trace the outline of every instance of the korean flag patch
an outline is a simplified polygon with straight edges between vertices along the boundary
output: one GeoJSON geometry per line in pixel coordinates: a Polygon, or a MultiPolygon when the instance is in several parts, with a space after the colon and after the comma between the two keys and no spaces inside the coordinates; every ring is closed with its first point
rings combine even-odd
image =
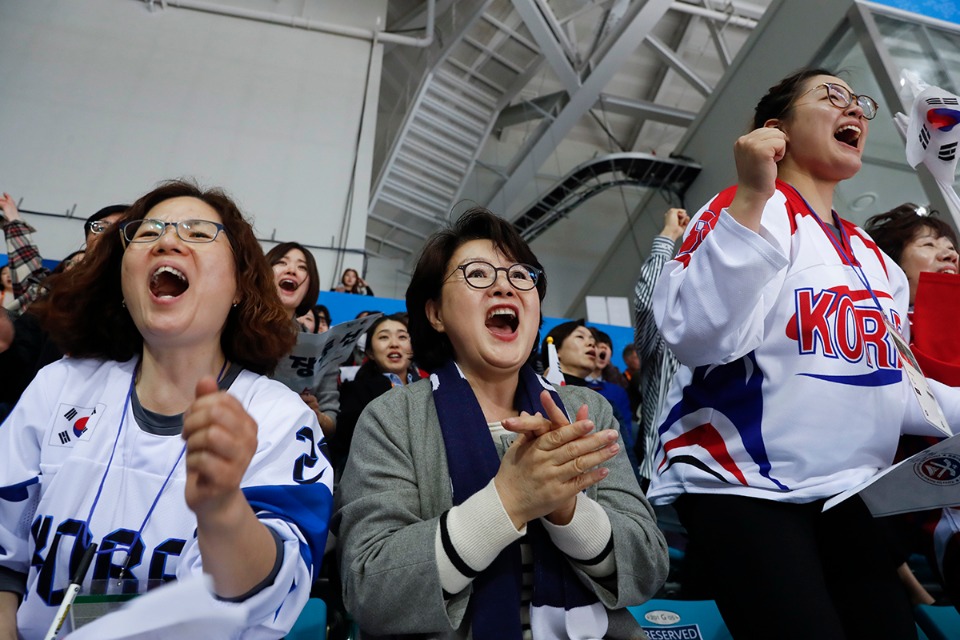
{"type": "Polygon", "coordinates": [[[103,403],[91,408],[65,404],[60,404],[57,410],[54,424],[51,434],[49,444],[53,446],[73,446],[77,441],[89,441],[106,407],[103,403]]]}

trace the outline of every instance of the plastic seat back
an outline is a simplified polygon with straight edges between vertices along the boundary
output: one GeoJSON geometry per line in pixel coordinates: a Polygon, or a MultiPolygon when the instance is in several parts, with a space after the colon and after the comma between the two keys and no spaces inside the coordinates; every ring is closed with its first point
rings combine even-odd
{"type": "Polygon", "coordinates": [[[960,638],[960,614],[952,606],[918,605],[914,608],[914,616],[918,626],[930,640],[955,640],[960,638]]]}
{"type": "Polygon", "coordinates": [[[654,599],[642,605],[627,607],[651,640],[732,640],[732,636],[723,621],[714,601],[691,601],[654,599]]]}
{"type": "Polygon", "coordinates": [[[327,612],[325,601],[318,598],[310,598],[304,608],[290,632],[285,636],[286,640],[326,640],[327,612]]]}

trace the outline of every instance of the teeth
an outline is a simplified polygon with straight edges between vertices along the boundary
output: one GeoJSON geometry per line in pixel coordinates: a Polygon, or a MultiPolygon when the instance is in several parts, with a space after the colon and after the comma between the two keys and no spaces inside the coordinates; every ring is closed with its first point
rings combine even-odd
{"type": "Polygon", "coordinates": [[[181,272],[173,267],[167,266],[162,266],[154,272],[153,277],[155,280],[161,273],[169,273],[183,281],[187,280],[186,276],[181,272]]]}
{"type": "Polygon", "coordinates": [[[516,313],[511,309],[502,307],[491,310],[488,315],[488,319],[495,316],[506,315],[516,318],[516,313]]]}

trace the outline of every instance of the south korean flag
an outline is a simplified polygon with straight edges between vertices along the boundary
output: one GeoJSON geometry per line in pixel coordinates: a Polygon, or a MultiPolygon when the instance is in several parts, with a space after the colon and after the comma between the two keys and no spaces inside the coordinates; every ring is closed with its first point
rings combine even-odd
{"type": "Polygon", "coordinates": [[[49,442],[51,446],[70,447],[80,441],[88,441],[93,437],[93,433],[106,407],[102,404],[98,404],[94,407],[84,407],[66,404],[59,404],[49,442]]]}
{"type": "Polygon", "coordinates": [[[949,185],[953,183],[956,170],[958,146],[960,142],[960,98],[938,87],[928,86],[915,98],[906,134],[906,154],[908,162],[914,167],[922,162],[926,166],[937,181],[943,185],[949,185]]]}

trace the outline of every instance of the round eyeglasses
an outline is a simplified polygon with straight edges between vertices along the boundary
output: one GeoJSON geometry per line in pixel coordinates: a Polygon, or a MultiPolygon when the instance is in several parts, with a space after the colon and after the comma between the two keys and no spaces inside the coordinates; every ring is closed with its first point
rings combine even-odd
{"type": "Polygon", "coordinates": [[[89,226],[89,230],[94,234],[98,235],[103,233],[112,227],[113,223],[98,220],[90,223],[89,226]]]}
{"type": "Polygon", "coordinates": [[[855,102],[861,108],[864,118],[871,121],[877,114],[879,105],[872,97],[865,95],[858,95],[853,93],[845,87],[841,85],[832,83],[821,83],[808,91],[807,93],[811,92],[822,87],[826,88],[827,96],[832,105],[840,109],[845,109],[855,102]]]}
{"type": "Polygon", "coordinates": [[[463,271],[464,281],[471,287],[477,289],[485,289],[491,287],[496,281],[498,272],[505,272],[509,283],[517,290],[527,291],[536,287],[542,273],[541,269],[525,264],[515,264],[508,267],[497,267],[485,261],[471,261],[457,267],[444,281],[448,281],[458,271],[463,271]]]}
{"type": "Polygon", "coordinates": [[[225,225],[207,220],[196,219],[171,222],[153,219],[141,219],[124,222],[120,226],[121,235],[125,246],[130,243],[154,243],[164,234],[168,226],[174,227],[179,238],[185,242],[194,243],[210,243],[215,241],[220,232],[225,231],[225,225]]]}

